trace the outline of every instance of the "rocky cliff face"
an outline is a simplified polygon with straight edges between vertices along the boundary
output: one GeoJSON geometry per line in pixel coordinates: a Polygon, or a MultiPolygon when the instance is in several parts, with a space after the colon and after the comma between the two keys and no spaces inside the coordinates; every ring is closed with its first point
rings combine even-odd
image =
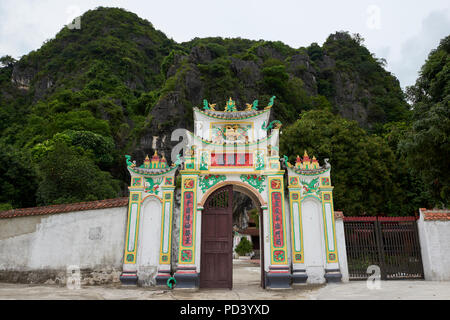
{"type": "MultiPolygon", "coordinates": [[[[8,83],[0,82],[0,92],[12,92],[5,86],[13,86],[23,96],[14,96],[14,108],[26,118],[16,122],[20,126],[27,126],[28,117],[52,117],[74,111],[87,110],[99,119],[110,123],[110,136],[114,138],[120,155],[130,154],[139,162],[156,148],[169,158],[170,150],[178,141],[170,141],[172,131],[177,128],[193,129],[193,106],[201,106],[203,98],[223,108],[228,97],[232,97],[241,108],[257,98],[263,106],[273,94],[277,96],[272,117],[281,120],[285,126],[294,122],[302,111],[318,108],[328,108],[348,119],[356,120],[363,127],[369,129],[384,122],[401,120],[407,108],[399,83],[362,44],[361,39],[344,32],[332,34],[322,46],[314,44],[306,48],[294,49],[280,42],[254,41],[244,39],[198,38],[179,44],[169,39],[160,31],[154,29],[151,23],[121,9],[100,8],[86,12],[82,17],[83,28],[79,30],[62,29],[55,38],[45,43],[40,49],[25,56],[15,65],[8,83]]],[[[0,98],[0,107],[10,103],[3,94],[0,98]]],[[[41,140],[53,138],[50,134],[42,136],[41,140]]],[[[118,159],[117,166],[121,166],[123,161],[118,159]]],[[[123,172],[118,169],[112,173],[123,172]]]]}
{"type": "MultiPolygon", "coordinates": [[[[152,125],[146,129],[138,145],[140,157],[155,147],[168,152],[174,144],[170,142],[170,131],[176,128],[186,128],[192,131],[192,107],[201,106],[203,98],[222,106],[229,95],[241,106],[256,99],[260,99],[260,104],[267,102],[270,95],[277,95],[277,105],[274,109],[273,118],[281,119],[286,126],[302,111],[317,107],[321,108],[320,102],[324,101],[329,103],[334,111],[345,118],[357,121],[362,127],[372,128],[374,124],[395,120],[383,108],[383,96],[392,97],[389,103],[403,112],[407,107],[396,79],[373,61],[373,74],[360,74],[357,69],[345,66],[341,58],[333,57],[334,52],[327,54],[326,50],[322,50],[322,56],[313,60],[306,50],[296,50],[265,42],[242,48],[240,52],[219,56],[209,47],[207,38],[204,43],[194,45],[183,53],[175,55],[174,59],[165,76],[166,86],[148,115],[152,125]],[[372,78],[381,77],[387,78],[373,86],[372,78]]],[[[232,40],[225,41],[213,39],[225,52],[232,40]]],[[[351,37],[345,37],[346,41],[353,41],[351,37]]]]}

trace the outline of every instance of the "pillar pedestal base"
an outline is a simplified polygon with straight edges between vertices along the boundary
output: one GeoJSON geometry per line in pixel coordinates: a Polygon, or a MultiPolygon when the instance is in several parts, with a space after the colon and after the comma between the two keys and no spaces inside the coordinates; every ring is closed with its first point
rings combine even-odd
{"type": "Polygon", "coordinates": [[[138,279],[137,273],[135,272],[123,272],[120,276],[120,278],[119,278],[123,286],[124,285],[137,285],[138,279]]]}
{"type": "Polygon", "coordinates": [[[284,273],[280,273],[270,272],[271,271],[267,272],[265,277],[266,281],[266,287],[272,289],[284,289],[291,288],[291,274],[288,272],[284,273]]]}
{"type": "Polygon", "coordinates": [[[339,269],[327,269],[325,270],[325,274],[324,276],[327,282],[330,283],[341,282],[342,276],[339,269]]]}
{"type": "Polygon", "coordinates": [[[158,286],[167,286],[167,282],[170,277],[171,277],[170,272],[171,271],[160,270],[155,278],[156,284],[158,286]]]}
{"type": "Polygon", "coordinates": [[[306,283],[308,276],[306,273],[306,270],[302,269],[304,270],[293,270],[292,277],[292,283],[295,284],[301,284],[306,283]]]}
{"type": "Polygon", "coordinates": [[[199,282],[200,278],[199,273],[198,273],[190,268],[182,269],[178,268],[177,272],[173,275],[176,281],[176,286],[174,286],[178,289],[194,289],[199,288],[199,282]]]}

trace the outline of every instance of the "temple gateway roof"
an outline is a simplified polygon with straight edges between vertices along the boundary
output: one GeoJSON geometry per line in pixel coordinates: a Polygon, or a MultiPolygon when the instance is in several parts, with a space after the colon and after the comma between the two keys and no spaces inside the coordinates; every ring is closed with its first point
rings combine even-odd
{"type": "Polygon", "coordinates": [[[273,96],[267,106],[260,110],[258,108],[258,100],[254,100],[252,104],[246,103],[246,109],[241,111],[237,110],[236,103],[231,97],[227,101],[223,111],[216,110],[216,104],[210,104],[205,98],[203,101],[203,111],[196,107],[195,106],[194,111],[202,113],[210,117],[218,119],[231,120],[243,119],[256,116],[268,112],[273,105],[275,96],[273,96]]]}
{"type": "Polygon", "coordinates": [[[219,119],[231,120],[244,119],[250,117],[256,116],[264,113],[268,111],[268,109],[264,110],[251,110],[237,111],[231,112],[207,110],[199,110],[201,109],[195,107],[194,110],[202,113],[208,116],[219,119]]]}

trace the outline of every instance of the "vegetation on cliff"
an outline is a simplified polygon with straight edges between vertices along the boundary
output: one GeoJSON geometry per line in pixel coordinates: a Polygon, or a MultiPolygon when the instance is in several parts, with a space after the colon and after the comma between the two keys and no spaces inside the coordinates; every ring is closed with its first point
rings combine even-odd
{"type": "Polygon", "coordinates": [[[130,154],[139,162],[155,148],[167,155],[175,143],[170,141],[170,133],[177,128],[192,129],[192,111],[194,106],[201,106],[203,99],[222,105],[231,95],[239,107],[257,98],[262,106],[274,95],[278,96],[271,117],[283,121],[282,152],[293,157],[305,150],[321,159],[330,158],[335,195],[335,207],[349,214],[414,214],[419,206],[448,205],[449,197],[448,152],[449,108],[448,103],[448,39],[431,53],[415,86],[407,91],[413,105],[412,112],[395,77],[384,69],[385,61],[377,58],[366,49],[360,36],[341,32],[330,35],[322,46],[316,43],[296,49],[279,42],[215,38],[194,39],[184,43],[176,43],[154,28],[150,22],[122,9],[101,7],[82,14],[82,28],[71,30],[65,27],[52,39],[45,42],[41,48],[16,60],[9,56],[0,58],[0,209],[109,198],[126,195],[129,179],[123,155],[130,154]]]}

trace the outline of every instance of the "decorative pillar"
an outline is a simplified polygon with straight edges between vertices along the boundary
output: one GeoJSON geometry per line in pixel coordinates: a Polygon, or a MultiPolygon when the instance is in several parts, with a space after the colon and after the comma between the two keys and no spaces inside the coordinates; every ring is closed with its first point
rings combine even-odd
{"type": "Polygon", "coordinates": [[[287,253],[286,224],[286,221],[284,205],[284,186],[283,175],[284,171],[278,171],[277,173],[273,172],[268,177],[268,182],[269,192],[268,196],[269,208],[269,219],[271,239],[270,244],[270,260],[269,269],[266,275],[266,285],[271,288],[290,288],[291,276],[289,268],[287,253]]]}
{"type": "MultiPolygon", "coordinates": [[[[174,176],[176,169],[180,163],[180,159],[169,167],[164,156],[160,159],[156,151],[151,159],[147,156],[141,166],[137,167],[135,161],[132,162],[130,156],[125,156],[127,160],[127,168],[131,176],[131,180],[126,231],[123,270],[120,279],[123,284],[137,284],[138,279],[137,256],[139,244],[140,223],[142,202],[149,196],[156,197],[161,203],[161,212],[157,212],[151,211],[152,214],[161,214],[161,244],[155,243],[156,246],[160,245],[159,259],[159,263],[155,265],[158,271],[156,278],[156,284],[165,284],[170,275],[171,230],[174,194],[175,185],[174,180],[174,176]]],[[[144,229],[140,232],[150,232],[144,229]]]]}
{"type": "Polygon", "coordinates": [[[291,241],[292,263],[293,268],[292,273],[293,284],[305,283],[308,277],[306,273],[306,268],[304,262],[303,228],[302,223],[301,200],[301,187],[298,177],[289,177],[289,194],[290,216],[291,241]]]}
{"type": "Polygon", "coordinates": [[[144,186],[142,177],[132,177],[132,182],[129,188],[130,192],[129,201],[127,224],[125,247],[124,258],[123,271],[120,277],[121,284],[129,284],[136,285],[138,280],[137,273],[136,260],[139,226],[139,222],[141,206],[141,196],[144,186]]]}
{"type": "Polygon", "coordinates": [[[320,183],[319,190],[322,202],[322,210],[324,231],[326,255],[325,279],[329,282],[340,282],[342,277],[339,266],[337,249],[335,219],[334,214],[332,190],[333,190],[329,177],[320,177],[320,183]]]}
{"type": "MultiPolygon", "coordinates": [[[[262,233],[261,237],[264,253],[264,260],[260,260],[263,265],[263,269],[265,273],[265,275],[267,275],[269,264],[270,266],[270,236],[271,232],[268,227],[269,225],[269,213],[268,204],[266,205],[262,205],[261,208],[261,214],[262,216],[260,229],[263,229],[263,233],[262,233]]],[[[265,280],[265,285],[267,284],[267,280],[265,280]]]]}
{"type": "Polygon", "coordinates": [[[197,189],[199,172],[192,170],[184,170],[180,172],[182,177],[181,204],[180,234],[177,270],[175,274],[176,284],[177,282],[176,288],[195,288],[199,287],[199,273],[197,272],[199,263],[196,259],[196,249],[200,244],[196,242],[197,236],[196,232],[197,216],[197,189]]]}
{"type": "Polygon", "coordinates": [[[158,273],[155,279],[157,285],[166,285],[168,280],[171,275],[171,243],[173,211],[174,195],[175,186],[175,182],[173,177],[165,177],[164,185],[162,188],[163,193],[162,198],[163,199],[161,217],[161,236],[160,253],[159,262],[158,273]]]}

